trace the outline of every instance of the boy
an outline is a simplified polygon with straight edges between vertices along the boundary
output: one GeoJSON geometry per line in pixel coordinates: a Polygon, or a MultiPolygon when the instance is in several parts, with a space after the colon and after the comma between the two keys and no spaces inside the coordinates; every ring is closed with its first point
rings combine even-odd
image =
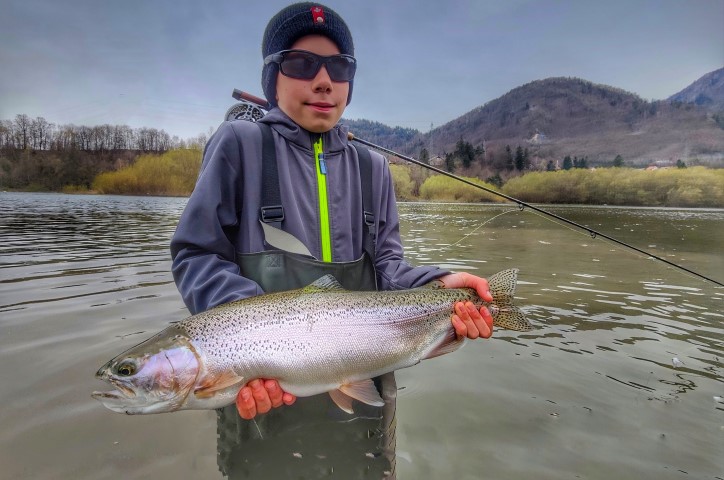
{"type": "MultiPolygon", "coordinates": [[[[256,124],[244,121],[224,122],[208,142],[197,184],[181,218],[171,244],[174,280],[192,314],[227,302],[272,291],[303,287],[311,281],[298,279],[330,272],[347,288],[374,289],[400,289],[418,287],[438,278],[449,288],[474,287],[485,300],[492,301],[486,280],[466,273],[450,273],[435,267],[413,267],[404,262],[399,235],[399,224],[391,176],[384,158],[376,152],[369,152],[370,199],[365,200],[361,155],[347,140],[347,128],[337,124],[351,99],[356,64],[352,36],[344,21],[333,10],[315,3],[298,3],[285,8],[272,18],[265,31],[262,47],[264,62],[262,84],[265,96],[273,108],[256,124]],[[304,244],[314,259],[268,248],[262,223],[289,233],[304,244]],[[276,179],[264,170],[271,164],[277,164],[276,179]],[[268,201],[270,191],[278,191],[277,201],[268,201]]],[[[281,391],[277,381],[258,379],[241,388],[235,404],[242,418],[251,419],[276,407],[297,402],[293,395],[281,391]]],[[[492,333],[492,318],[486,309],[459,303],[451,320],[459,336],[488,338],[492,333]]],[[[378,380],[378,387],[394,413],[394,377],[390,374],[378,380]]]]}

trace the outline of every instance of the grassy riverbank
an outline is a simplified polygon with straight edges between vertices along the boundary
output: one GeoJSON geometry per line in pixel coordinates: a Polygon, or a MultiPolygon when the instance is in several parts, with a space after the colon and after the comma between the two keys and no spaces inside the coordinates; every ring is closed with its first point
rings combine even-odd
{"type": "MultiPolygon", "coordinates": [[[[510,179],[499,188],[475,178],[466,179],[513,197],[531,203],[557,203],[574,204],[683,207],[724,207],[724,170],[701,167],[662,169],[652,171],[627,168],[576,169],[544,172],[531,172],[510,179]]],[[[500,198],[442,175],[429,176],[416,185],[412,178],[421,178],[413,172],[417,167],[393,165],[392,171],[398,197],[405,200],[456,201],[466,202],[499,201],[500,198]]]]}
{"type": "Polygon", "coordinates": [[[651,171],[626,168],[602,168],[594,170],[571,169],[566,171],[544,172],[533,172],[511,179],[503,186],[502,191],[506,194],[524,201],[540,203],[596,204],[639,206],[700,207],[724,207],[724,170],[701,167],[686,168],[662,169],[651,171]]]}
{"type": "Polygon", "coordinates": [[[187,196],[191,193],[195,184],[201,164],[201,151],[193,149],[178,149],[169,151],[161,155],[143,155],[132,165],[113,172],[102,173],[95,178],[91,188],[99,193],[112,194],[187,196]]]}

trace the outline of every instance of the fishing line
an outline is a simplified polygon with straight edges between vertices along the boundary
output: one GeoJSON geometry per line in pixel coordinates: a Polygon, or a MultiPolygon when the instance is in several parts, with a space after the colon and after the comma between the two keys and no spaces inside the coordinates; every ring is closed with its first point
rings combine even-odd
{"type": "Polygon", "coordinates": [[[442,247],[441,251],[448,249],[457,245],[463,241],[468,237],[472,235],[478,230],[488,223],[492,222],[494,220],[500,216],[509,213],[517,211],[511,208],[511,210],[507,210],[494,216],[487,220],[482,223],[470,232],[466,234],[456,242],[442,247]]]}
{"type": "Polygon", "coordinates": [[[356,137],[349,131],[348,139],[397,157],[435,172],[449,177],[476,188],[506,199],[511,202],[516,203],[521,211],[527,208],[575,227],[588,233],[593,239],[600,237],[667,264],[678,269],[722,287],[724,287],[724,283],[711,278],[632,245],[605,234],[543,209],[531,204],[478,184],[446,171],[424,163],[408,156],[403,155],[386,148],[356,137]]]}
{"type": "MultiPolygon", "coordinates": [[[[586,234],[567,225],[560,223],[537,212],[531,211],[530,213],[535,215],[560,227],[565,228],[576,234],[584,235],[586,234]]],[[[657,257],[649,253],[637,250],[631,253],[642,259],[647,259],[654,258],[670,263],[670,262],[657,257]]],[[[679,267],[683,270],[683,274],[691,278],[700,277],[718,284],[719,283],[708,278],[690,271],[683,267],[679,267]]],[[[601,241],[608,244],[614,248],[616,244],[613,242],[608,242],[609,238],[605,238],[601,234],[602,238],[601,241]]]]}
{"type": "MultiPolygon", "coordinates": [[[[579,235],[585,235],[585,233],[575,229],[570,226],[560,223],[553,219],[546,217],[546,216],[534,211],[529,212],[535,215],[562,228],[567,229],[572,232],[579,235]]],[[[633,254],[642,259],[651,258],[653,257],[649,254],[645,254],[645,255],[635,251],[633,254]]],[[[611,245],[604,237],[600,240],[605,243],[609,243],[610,246],[615,246],[615,244],[611,245]]],[[[688,276],[693,278],[694,277],[687,272],[683,272],[688,276]]]]}
{"type": "Polygon", "coordinates": [[[261,439],[263,440],[264,438],[260,428],[256,420],[257,419],[252,419],[252,421],[256,428],[259,434],[260,438],[261,439]]]}

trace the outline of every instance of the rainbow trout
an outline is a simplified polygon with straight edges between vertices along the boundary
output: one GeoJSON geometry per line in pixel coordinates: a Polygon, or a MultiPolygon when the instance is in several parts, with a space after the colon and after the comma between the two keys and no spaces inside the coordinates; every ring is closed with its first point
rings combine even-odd
{"type": "Polygon", "coordinates": [[[115,412],[130,414],[162,413],[185,409],[216,409],[233,403],[240,388],[254,378],[277,379],[283,390],[300,397],[329,392],[335,403],[348,413],[352,411],[352,399],[380,407],[384,403],[370,378],[416,364],[420,361],[456,351],[466,340],[457,338],[450,319],[455,302],[468,301],[489,307],[496,327],[524,331],[532,328],[521,310],[512,304],[518,269],[509,269],[490,276],[489,283],[494,300],[490,305],[482,300],[473,289],[445,289],[437,281],[417,289],[377,292],[345,291],[334,277],[328,275],[301,289],[261,295],[222,305],[173,324],[154,336],[114,358],[98,370],[96,376],[113,384],[117,390],[93,393],[93,397],[115,412]]]}

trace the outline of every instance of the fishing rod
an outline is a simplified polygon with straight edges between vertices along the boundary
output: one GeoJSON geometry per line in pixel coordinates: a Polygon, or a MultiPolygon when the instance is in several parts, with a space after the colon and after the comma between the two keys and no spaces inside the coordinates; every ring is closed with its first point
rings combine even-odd
{"type": "Polygon", "coordinates": [[[724,285],[720,282],[697,272],[646,251],[586,226],[580,224],[566,218],[500,192],[483,186],[451,173],[402,154],[398,153],[386,148],[356,137],[350,132],[348,135],[348,139],[392,155],[435,172],[449,177],[466,184],[503,198],[517,204],[521,211],[527,208],[571,225],[587,232],[592,238],[601,237],[622,246],[643,254],[720,286],[724,285]]]}
{"type": "MultiPolygon", "coordinates": [[[[719,286],[724,286],[721,282],[632,245],[603,233],[531,204],[476,183],[454,174],[423,162],[360,138],[349,132],[348,140],[356,142],[402,159],[409,162],[466,184],[489,193],[503,198],[518,205],[521,211],[527,208],[575,227],[588,233],[593,239],[600,237],[627,248],[657,260],[719,286]]],[[[269,110],[269,106],[267,101],[248,93],[235,89],[232,96],[241,102],[239,105],[249,104],[258,109],[269,110]]],[[[235,119],[240,117],[229,118],[229,114],[234,108],[233,106],[227,113],[227,120],[235,119]]],[[[259,118],[243,118],[255,121],[259,118]]]]}

